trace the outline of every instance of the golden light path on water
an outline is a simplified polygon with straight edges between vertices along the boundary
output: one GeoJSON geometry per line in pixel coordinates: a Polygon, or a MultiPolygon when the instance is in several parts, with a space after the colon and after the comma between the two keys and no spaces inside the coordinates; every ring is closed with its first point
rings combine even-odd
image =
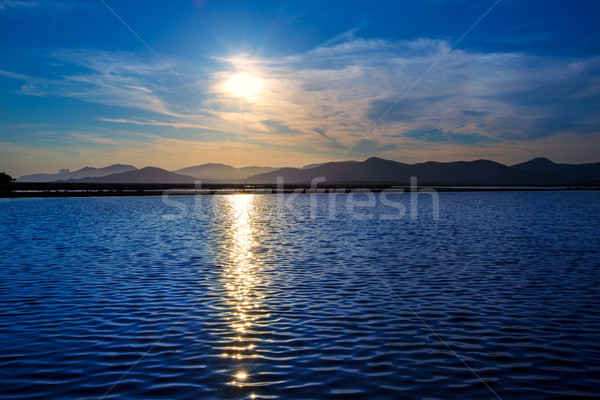
{"type": "MultiPolygon", "coordinates": [[[[222,274],[227,297],[227,304],[231,312],[229,325],[235,338],[235,345],[229,346],[222,356],[237,361],[232,377],[231,385],[242,388],[247,388],[261,385],[248,369],[248,361],[257,357],[258,338],[254,335],[253,328],[259,318],[269,318],[268,314],[261,310],[261,301],[265,298],[257,286],[262,283],[258,277],[260,270],[260,266],[254,263],[252,249],[256,245],[253,203],[256,199],[254,195],[243,194],[227,196],[227,208],[229,223],[229,236],[231,241],[228,248],[228,258],[222,274]]],[[[249,398],[255,398],[257,394],[251,393],[249,398]]]]}

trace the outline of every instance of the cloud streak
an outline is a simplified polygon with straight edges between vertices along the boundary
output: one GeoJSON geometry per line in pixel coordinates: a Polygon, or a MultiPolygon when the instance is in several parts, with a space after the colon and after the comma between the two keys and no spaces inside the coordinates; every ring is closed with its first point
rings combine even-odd
{"type": "MultiPolygon", "coordinates": [[[[414,159],[416,151],[421,159],[434,152],[441,159],[445,148],[448,154],[493,155],[523,143],[548,143],[568,137],[593,137],[596,142],[600,134],[600,57],[575,58],[545,57],[515,52],[475,52],[449,48],[449,42],[424,38],[399,42],[377,39],[355,39],[351,31],[343,42],[291,56],[267,58],[234,55],[218,58],[223,68],[217,71],[186,70],[182,76],[205,98],[206,102],[246,140],[273,160],[273,152],[294,153],[304,150],[329,158],[339,156],[340,151],[349,147],[444,53],[449,52],[443,61],[398,104],[356,150],[355,159],[375,153],[398,159],[414,159]],[[222,84],[236,72],[246,72],[262,78],[264,88],[252,98],[234,97],[222,84]]],[[[70,50],[54,52],[52,56],[68,66],[67,71],[54,78],[38,78],[0,70],[2,76],[23,81],[20,92],[26,95],[67,97],[128,110],[129,116],[98,115],[97,120],[118,124],[198,130],[198,142],[202,142],[204,132],[221,133],[222,140],[237,141],[198,99],[194,98],[162,64],[127,53],[70,50]]]]}
{"type": "Polygon", "coordinates": [[[40,3],[36,1],[31,1],[11,0],[0,0],[0,11],[12,8],[19,9],[27,8],[31,8],[40,6],[40,3]]]}
{"type": "MultiPolygon", "coordinates": [[[[488,142],[523,140],[566,133],[581,134],[597,134],[600,120],[600,80],[598,76],[600,58],[572,59],[534,56],[520,53],[476,53],[452,49],[442,63],[388,114],[370,138],[379,146],[419,142],[419,136],[403,134],[418,131],[438,131],[445,139],[454,138],[456,143],[467,143],[461,135],[478,135],[489,138],[488,142]]],[[[339,143],[350,145],[353,139],[361,136],[394,102],[439,56],[448,50],[449,43],[437,40],[422,39],[408,42],[393,42],[378,40],[357,40],[278,60],[253,60],[252,65],[271,82],[270,92],[254,104],[248,104],[244,113],[235,114],[241,119],[246,115],[249,122],[261,114],[297,133],[326,132],[339,143]]],[[[235,66],[237,59],[226,60],[235,66]]]]}
{"type": "Polygon", "coordinates": [[[37,11],[66,10],[75,7],[84,7],[88,5],[87,3],[82,1],[76,2],[71,2],[56,0],[0,0],[0,11],[16,10],[31,11],[37,11]]]}

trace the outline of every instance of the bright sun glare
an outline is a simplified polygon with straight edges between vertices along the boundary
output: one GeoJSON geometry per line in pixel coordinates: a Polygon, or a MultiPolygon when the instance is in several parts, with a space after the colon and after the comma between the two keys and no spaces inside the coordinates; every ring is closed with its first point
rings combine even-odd
{"type": "Polygon", "coordinates": [[[226,81],[225,86],[226,90],[230,93],[237,97],[245,98],[250,97],[258,93],[262,87],[262,79],[248,73],[237,73],[230,78],[230,79],[226,81]]]}

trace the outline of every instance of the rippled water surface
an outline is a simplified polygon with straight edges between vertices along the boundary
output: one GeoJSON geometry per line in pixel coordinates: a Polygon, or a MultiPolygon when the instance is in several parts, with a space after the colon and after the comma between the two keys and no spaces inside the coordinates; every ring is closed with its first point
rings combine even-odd
{"type": "Polygon", "coordinates": [[[153,198],[91,198],[13,199],[0,201],[0,398],[172,398],[176,399],[281,398],[456,398],[598,398],[600,380],[600,192],[509,192],[505,193],[440,193],[439,221],[433,218],[432,203],[426,195],[420,197],[417,218],[411,219],[409,194],[390,195],[386,205],[348,209],[348,195],[327,194],[292,196],[254,195],[153,198]]]}

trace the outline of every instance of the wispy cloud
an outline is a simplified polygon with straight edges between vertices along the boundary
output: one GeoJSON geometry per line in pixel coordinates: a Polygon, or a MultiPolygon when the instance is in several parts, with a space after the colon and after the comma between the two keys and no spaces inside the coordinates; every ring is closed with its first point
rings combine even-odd
{"type": "Polygon", "coordinates": [[[87,142],[96,144],[113,145],[119,144],[116,140],[110,138],[104,137],[95,136],[87,134],[77,133],[70,133],[69,135],[74,141],[79,142],[87,142]]]}
{"type": "Polygon", "coordinates": [[[132,89],[145,93],[151,93],[153,92],[149,89],[145,87],[141,86],[130,85],[126,85],[126,87],[132,89]]]}
{"type": "Polygon", "coordinates": [[[37,7],[41,4],[37,1],[32,1],[12,0],[0,0],[0,11],[3,10],[13,8],[28,8],[37,7]]]}
{"type": "Polygon", "coordinates": [[[214,130],[214,128],[207,125],[203,125],[198,123],[169,121],[159,121],[151,119],[144,120],[122,119],[101,117],[97,119],[102,121],[123,124],[127,124],[147,126],[171,127],[176,128],[186,128],[193,129],[210,130],[214,130]]]}
{"type": "Polygon", "coordinates": [[[354,40],[356,39],[356,33],[360,30],[364,28],[368,25],[367,21],[363,20],[358,25],[353,28],[339,34],[329,39],[317,47],[318,48],[330,47],[338,44],[344,42],[354,40]]]}
{"type": "MultiPolygon", "coordinates": [[[[453,50],[440,65],[393,110],[376,130],[371,139],[379,146],[391,145],[402,146],[408,142],[431,141],[435,139],[430,133],[425,141],[422,136],[410,134],[417,131],[439,132],[439,139],[465,144],[473,141],[473,134],[490,139],[477,144],[511,140],[522,140],[565,133],[585,134],[598,131],[600,120],[600,78],[597,72],[600,66],[600,58],[572,59],[533,56],[521,53],[481,53],[453,50]]],[[[286,126],[293,132],[309,135],[313,132],[327,132],[327,136],[347,146],[362,134],[374,120],[378,119],[415,80],[447,49],[448,43],[440,40],[421,39],[407,42],[392,42],[380,40],[357,40],[326,48],[320,48],[302,55],[275,60],[254,60],[249,64],[269,82],[269,89],[260,100],[246,105],[244,112],[232,113],[230,117],[253,122],[258,114],[286,126]]],[[[240,100],[226,99],[226,93],[218,100],[233,109],[240,100]]],[[[235,68],[239,59],[224,59],[235,68]]],[[[218,73],[214,79],[221,80],[218,73]]]]}
{"type": "Polygon", "coordinates": [[[63,10],[70,9],[74,7],[86,7],[90,4],[84,1],[71,2],[73,1],[50,0],[0,0],[0,11],[3,11],[12,9],[16,10],[33,11],[39,12],[40,11],[63,10]]]}
{"type": "Polygon", "coordinates": [[[130,53],[119,53],[100,51],[76,50],[61,50],[45,56],[50,59],[58,59],[62,63],[53,65],[56,69],[65,68],[64,73],[58,78],[40,78],[7,71],[0,71],[0,75],[24,81],[21,87],[21,93],[34,96],[50,96],[76,98],[89,102],[118,107],[124,107],[173,117],[186,118],[186,114],[179,114],[172,110],[169,104],[169,85],[172,81],[170,74],[161,64],[142,60],[130,53]],[[79,71],[74,74],[73,70],[79,71]]]}
{"type": "MultiPolygon", "coordinates": [[[[436,155],[440,160],[444,151],[454,155],[479,153],[500,154],[518,143],[539,143],[566,138],[600,136],[600,57],[576,58],[543,57],[521,53],[483,53],[454,49],[382,122],[357,151],[365,155],[374,152],[396,158],[413,158],[415,153],[436,155]]],[[[396,42],[384,40],[355,39],[349,30],[343,42],[292,56],[265,59],[243,55],[234,55],[217,59],[223,67],[221,71],[196,71],[188,69],[181,73],[205,98],[211,107],[249,142],[262,148],[270,155],[272,149],[290,153],[306,149],[317,154],[338,154],[355,142],[442,53],[448,50],[449,43],[441,40],[423,39],[396,42]],[[248,72],[262,79],[264,89],[250,98],[241,98],[231,95],[223,83],[237,72],[248,72]]],[[[222,124],[159,63],[130,53],[68,50],[55,52],[52,56],[70,68],[58,78],[43,79],[0,70],[0,75],[23,81],[21,92],[28,95],[69,97],[130,110],[130,117],[99,115],[101,121],[119,124],[192,129],[222,133],[222,140],[238,140],[223,130],[222,124]]]]}
{"type": "Polygon", "coordinates": [[[38,80],[38,78],[23,74],[9,71],[1,70],[0,71],[0,76],[3,76],[9,78],[25,81],[29,81],[38,80]]]}

